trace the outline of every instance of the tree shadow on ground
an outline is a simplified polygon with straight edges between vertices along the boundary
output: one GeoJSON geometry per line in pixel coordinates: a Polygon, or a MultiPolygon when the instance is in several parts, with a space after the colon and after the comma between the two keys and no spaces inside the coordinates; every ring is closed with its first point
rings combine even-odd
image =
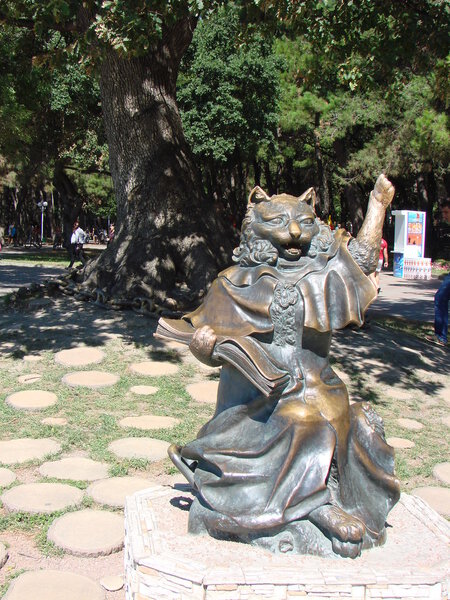
{"type": "MultiPolygon", "coordinates": [[[[179,353],[188,351],[171,348],[164,342],[153,337],[157,323],[156,319],[130,311],[119,311],[107,310],[91,303],[78,300],[71,296],[58,296],[51,298],[40,298],[32,300],[20,308],[7,308],[0,316],[0,354],[13,356],[19,359],[28,354],[36,354],[46,351],[56,352],[83,344],[102,347],[111,339],[120,338],[122,342],[146,349],[149,358],[175,362],[180,359],[179,353]]],[[[406,334],[388,331],[374,325],[368,330],[347,328],[335,334],[331,352],[332,363],[338,363],[342,369],[351,379],[354,399],[371,401],[379,404],[384,402],[379,385],[396,387],[407,391],[416,390],[428,396],[438,396],[444,387],[443,379],[448,373],[448,351],[426,343],[406,334]]]]}
{"type": "Polygon", "coordinates": [[[47,280],[61,274],[68,273],[64,268],[51,266],[20,265],[20,269],[17,268],[17,265],[6,265],[2,264],[0,272],[0,296],[8,292],[21,286],[33,284],[42,284],[47,280]]]}
{"type": "Polygon", "coordinates": [[[335,334],[331,352],[332,362],[338,363],[351,380],[353,390],[352,399],[370,401],[376,404],[390,404],[389,391],[383,393],[383,389],[395,388],[409,393],[413,395],[417,392],[430,397],[438,397],[445,387],[444,379],[448,374],[448,353],[446,349],[424,342],[405,333],[390,331],[374,325],[369,328],[360,330],[347,328],[335,334]]]}
{"type": "MultiPolygon", "coordinates": [[[[147,348],[153,352],[167,352],[167,346],[153,338],[157,322],[149,317],[129,311],[117,311],[107,310],[92,303],[80,301],[71,296],[58,296],[51,298],[36,299],[24,304],[19,308],[5,308],[0,317],[0,353],[13,355],[19,358],[27,354],[36,354],[46,351],[56,352],[83,344],[91,346],[104,346],[109,340],[120,337],[124,342],[147,348]]],[[[174,353],[169,352],[173,360],[174,353]]]]}

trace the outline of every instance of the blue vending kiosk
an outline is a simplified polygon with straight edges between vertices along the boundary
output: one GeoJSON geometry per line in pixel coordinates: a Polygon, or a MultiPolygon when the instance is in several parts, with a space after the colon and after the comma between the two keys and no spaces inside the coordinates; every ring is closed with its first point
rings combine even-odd
{"type": "Polygon", "coordinates": [[[401,210],[391,212],[395,217],[394,244],[394,250],[393,273],[394,277],[405,277],[405,262],[409,264],[412,260],[423,259],[425,248],[425,233],[426,213],[421,211],[401,210]]]}

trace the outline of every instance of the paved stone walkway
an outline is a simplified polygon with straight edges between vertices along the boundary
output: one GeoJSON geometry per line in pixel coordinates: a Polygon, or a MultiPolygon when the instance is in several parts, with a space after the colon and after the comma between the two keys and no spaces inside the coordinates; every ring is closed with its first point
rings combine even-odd
{"type": "Polygon", "coordinates": [[[122,516],[111,512],[87,509],[80,511],[68,513],[56,519],[48,530],[48,539],[58,547],[72,554],[91,558],[116,552],[122,548],[124,537],[124,525],[122,516]]]}
{"type": "Polygon", "coordinates": [[[119,458],[134,458],[143,459],[151,461],[157,461],[167,457],[167,450],[169,446],[169,443],[158,439],[154,439],[146,437],[137,438],[133,437],[128,437],[115,440],[109,444],[108,449],[119,458]]]}
{"type": "Polygon", "coordinates": [[[100,371],[96,371],[83,371],[68,373],[62,379],[63,382],[72,387],[86,387],[96,389],[115,385],[119,380],[119,376],[114,374],[100,371]]]}
{"type": "Polygon", "coordinates": [[[398,421],[399,425],[404,428],[407,429],[415,431],[419,431],[423,429],[423,424],[413,419],[403,418],[399,418],[398,421]]]}
{"type": "Polygon", "coordinates": [[[55,393],[39,390],[26,390],[13,393],[6,398],[6,403],[16,409],[33,411],[45,409],[56,404],[58,399],[55,393]]]}
{"type": "Polygon", "coordinates": [[[24,600],[28,599],[39,600],[104,600],[104,592],[101,586],[87,577],[69,572],[50,570],[45,571],[38,571],[25,573],[21,575],[13,582],[3,600],[24,600]]]}
{"type": "Polygon", "coordinates": [[[218,387],[218,381],[206,381],[202,382],[191,384],[186,387],[186,389],[190,396],[196,401],[202,403],[213,404],[213,406],[216,402],[218,387]]]}
{"type": "Polygon", "coordinates": [[[81,367],[86,365],[99,363],[103,361],[105,357],[105,353],[97,348],[85,347],[82,346],[58,352],[55,356],[55,361],[63,366],[72,367],[81,367]]]}
{"type": "Polygon", "coordinates": [[[23,384],[32,384],[36,383],[41,379],[41,375],[39,374],[32,373],[30,374],[23,375],[18,377],[18,383],[23,384]]]}
{"type": "Polygon", "coordinates": [[[35,514],[47,514],[66,509],[80,505],[84,496],[84,492],[73,486],[60,483],[31,483],[16,486],[8,490],[1,496],[1,500],[6,509],[11,512],[19,512],[35,514]]]}
{"type": "Polygon", "coordinates": [[[95,482],[87,488],[87,494],[95,500],[98,504],[113,507],[123,508],[125,504],[125,497],[131,495],[138,491],[149,488],[154,483],[141,477],[135,477],[125,476],[123,477],[114,477],[95,482]]]}
{"type": "Polygon", "coordinates": [[[436,479],[450,486],[450,462],[446,462],[444,463],[440,463],[435,466],[433,470],[433,474],[436,479]]]}
{"type": "Polygon", "coordinates": [[[39,472],[45,477],[65,480],[84,481],[95,481],[107,477],[109,466],[108,464],[81,457],[70,457],[42,464],[39,468],[39,472]]]}
{"type": "Polygon", "coordinates": [[[32,460],[38,460],[43,458],[49,454],[58,453],[61,448],[60,444],[54,440],[46,438],[32,439],[34,438],[21,438],[4,441],[0,441],[0,463],[7,465],[11,465],[23,463],[32,460]]]}
{"type": "Polygon", "coordinates": [[[130,392],[134,393],[134,394],[146,396],[155,394],[158,390],[158,388],[153,386],[139,385],[135,386],[130,387],[130,392]]]}
{"type": "Polygon", "coordinates": [[[54,427],[62,427],[68,423],[67,419],[62,417],[46,417],[41,420],[41,423],[54,427]]]}
{"type": "Polygon", "coordinates": [[[4,488],[9,486],[10,485],[16,480],[16,476],[14,472],[11,470],[4,467],[0,468],[0,488],[4,488]]]}
{"type": "Polygon", "coordinates": [[[427,502],[432,508],[445,517],[450,517],[450,489],[437,486],[422,486],[424,487],[417,488],[413,490],[413,494],[418,496],[427,502]]]}
{"type": "Polygon", "coordinates": [[[407,449],[414,448],[415,444],[413,441],[404,438],[394,437],[391,437],[387,438],[387,443],[393,447],[393,448],[400,449],[407,449]]]}
{"type": "Polygon", "coordinates": [[[130,371],[138,375],[153,377],[172,375],[178,372],[179,368],[177,364],[165,361],[144,361],[146,362],[134,363],[130,365],[130,371]]]}

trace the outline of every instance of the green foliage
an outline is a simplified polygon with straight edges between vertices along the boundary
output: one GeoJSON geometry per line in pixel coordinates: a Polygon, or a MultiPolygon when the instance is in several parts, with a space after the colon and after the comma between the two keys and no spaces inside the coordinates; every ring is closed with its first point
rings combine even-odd
{"type": "Polygon", "coordinates": [[[99,89],[97,81],[87,74],[73,58],[67,55],[64,63],[50,69],[46,63],[36,59],[41,53],[65,46],[65,40],[58,34],[53,34],[49,42],[29,41],[29,32],[6,26],[0,34],[2,39],[0,54],[1,65],[0,76],[0,95],[2,99],[0,135],[0,152],[15,168],[26,172],[26,176],[37,175],[46,169],[52,161],[59,160],[68,161],[80,168],[104,168],[107,160],[107,151],[102,130],[99,106],[99,89]]]}
{"type": "Polygon", "coordinates": [[[86,203],[86,207],[89,212],[96,216],[106,218],[108,217],[115,218],[117,209],[111,177],[107,175],[94,173],[87,175],[80,175],[77,179],[79,188],[87,199],[86,203]]]}
{"type": "MultiPolygon", "coordinates": [[[[19,190],[24,203],[25,223],[35,218],[35,197],[31,192],[32,188],[54,190],[53,177],[56,165],[75,168],[80,172],[106,171],[108,163],[108,150],[103,130],[100,102],[100,93],[97,79],[80,65],[73,54],[66,52],[66,41],[60,33],[53,31],[46,39],[38,38],[29,30],[6,24],[0,34],[0,154],[3,158],[3,185],[19,190]],[[52,63],[47,60],[48,53],[52,53],[59,58],[52,63]]],[[[95,184],[95,192],[90,196],[89,184],[80,186],[80,193],[87,198],[86,208],[92,208],[92,213],[101,215],[115,212],[111,208],[112,199],[110,178],[103,175],[103,185],[95,184]]],[[[58,212],[58,195],[54,209],[58,212]]],[[[90,176],[80,175],[82,181],[90,176]]]]}
{"type": "Polygon", "coordinates": [[[272,53],[270,41],[264,38],[257,32],[249,33],[245,40],[242,39],[242,30],[237,11],[230,7],[219,10],[207,20],[200,22],[197,28],[184,72],[179,82],[177,95],[182,113],[182,119],[186,136],[195,154],[204,160],[225,163],[237,152],[245,160],[251,160],[261,146],[273,146],[278,119],[278,73],[281,63],[272,53]]]}
{"type": "MultiPolygon", "coordinates": [[[[303,20],[291,38],[284,38],[276,43],[277,54],[286,58],[288,67],[282,77],[282,113],[279,146],[282,157],[281,176],[287,183],[309,181],[318,187],[320,183],[316,152],[319,146],[335,202],[349,183],[356,184],[367,190],[381,170],[412,188],[418,174],[426,170],[443,178],[448,164],[449,146],[448,118],[444,111],[449,104],[448,63],[446,38],[449,18],[448,4],[440,1],[424,0],[409,5],[381,1],[343,2],[331,1],[302,3],[301,12],[303,20]]],[[[410,207],[416,199],[410,198],[410,207]]]]}
{"type": "Polygon", "coordinates": [[[179,79],[178,94],[186,135],[202,169],[204,184],[211,198],[231,197],[229,181],[235,186],[236,206],[243,205],[247,181],[258,168],[273,189],[301,190],[309,184],[321,188],[326,180],[336,207],[350,182],[365,191],[380,170],[402,182],[406,191],[414,189],[416,177],[423,171],[436,174],[442,191],[449,158],[448,108],[449,104],[448,3],[443,0],[419,0],[407,3],[384,0],[337,1],[237,0],[231,3],[218,0],[158,0],[149,4],[141,0],[95,0],[83,4],[75,0],[4,0],[0,13],[5,25],[0,34],[0,153],[17,175],[7,177],[29,182],[49,179],[55,160],[84,172],[76,181],[91,210],[97,215],[111,214],[112,194],[106,178],[86,176],[86,172],[106,170],[108,152],[100,120],[100,95],[96,76],[82,67],[98,67],[111,51],[120,57],[153,56],[164,32],[187,18],[197,30],[179,79]],[[282,34],[274,43],[276,57],[272,52],[273,33],[282,34]]]}
{"type": "Polygon", "coordinates": [[[449,161],[450,155],[450,133],[448,125],[448,118],[446,114],[437,112],[432,108],[428,108],[415,121],[415,134],[411,141],[412,149],[425,160],[435,163],[440,162],[444,163],[449,161]]]}

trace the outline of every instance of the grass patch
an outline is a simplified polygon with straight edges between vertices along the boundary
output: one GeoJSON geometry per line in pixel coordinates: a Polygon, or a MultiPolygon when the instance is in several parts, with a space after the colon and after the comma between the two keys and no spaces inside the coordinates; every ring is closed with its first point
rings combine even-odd
{"type": "MultiPolygon", "coordinates": [[[[21,264],[34,266],[39,265],[46,266],[67,266],[69,259],[69,254],[67,250],[63,249],[54,250],[48,246],[43,249],[20,248],[8,249],[3,253],[2,260],[2,264],[21,264]]],[[[97,257],[102,249],[89,248],[84,247],[84,253],[88,259],[97,257]]]]}

